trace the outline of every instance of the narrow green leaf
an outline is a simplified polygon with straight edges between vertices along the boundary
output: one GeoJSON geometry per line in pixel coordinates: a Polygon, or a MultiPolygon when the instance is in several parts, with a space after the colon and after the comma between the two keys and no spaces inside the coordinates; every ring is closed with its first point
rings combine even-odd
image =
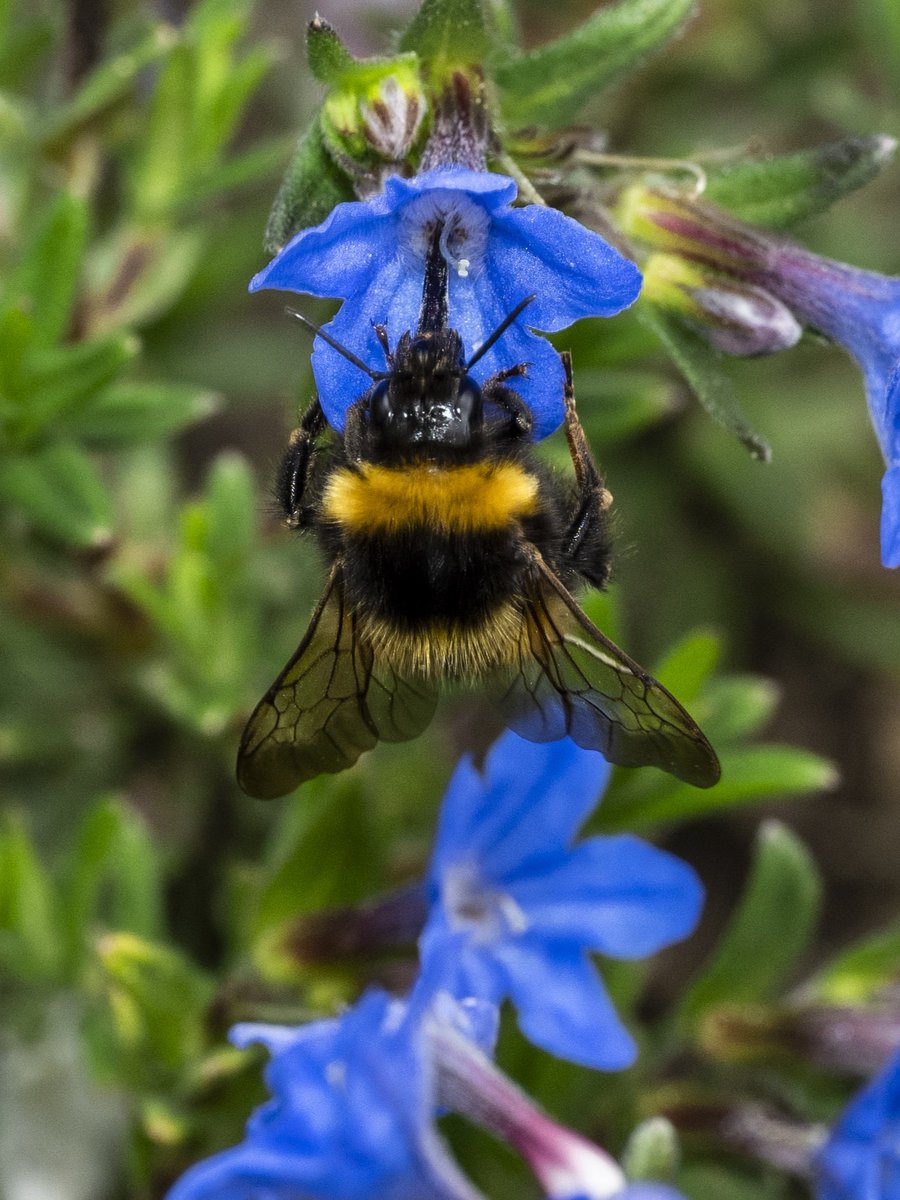
{"type": "Polygon", "coordinates": [[[95,334],[137,326],[152,320],[172,308],[188,286],[206,250],[204,234],[196,228],[173,231],[147,232],[126,227],[104,243],[92,256],[89,302],[90,329],[95,334]]]}
{"type": "Polygon", "coordinates": [[[757,840],[755,860],[745,890],[729,926],[713,957],[682,1001],[680,1017],[690,1022],[720,1004],[762,1003],[773,1000],[807,946],[820,913],[822,888],[819,873],[811,856],[797,836],[778,822],[770,821],[763,826],[757,840]]]}
{"type": "Polygon", "coordinates": [[[771,717],[779,701],[779,688],[772,680],[752,676],[734,676],[709,681],[703,700],[703,729],[714,744],[721,745],[747,737],[759,731],[771,717]]]}
{"type": "Polygon", "coordinates": [[[59,423],[59,431],[71,433],[83,442],[101,446],[123,445],[160,439],[175,433],[214,412],[220,398],[214,393],[190,386],[163,382],[130,381],[117,383],[98,392],[86,403],[59,423]]]}
{"type": "Polygon", "coordinates": [[[711,347],[697,334],[672,315],[653,305],[639,300],[637,310],[642,321],[657,334],[676,365],[710,416],[737,438],[753,457],[763,462],[771,461],[770,445],[750,427],[737,402],[729,378],[721,369],[722,355],[711,347]]]}
{"type": "Polygon", "coordinates": [[[224,576],[230,576],[243,567],[254,544],[256,501],[253,478],[246,460],[238,454],[222,454],[213,466],[206,490],[206,500],[208,519],[206,549],[215,570],[224,576]]]}
{"type": "Polygon", "coordinates": [[[502,108],[509,124],[521,126],[533,124],[552,128],[573,121],[588,101],[599,91],[668,41],[690,16],[696,0],[621,0],[598,10],[583,24],[557,40],[499,64],[495,72],[495,81],[500,87],[502,108]]]}
{"type": "Polygon", "coordinates": [[[716,745],[722,765],[722,779],[715,787],[703,790],[694,788],[665,776],[640,773],[627,777],[607,795],[591,826],[614,831],[643,828],[671,821],[679,821],[762,801],[775,796],[781,797],[830,789],[836,785],[838,777],[833,765],[809,752],[788,746],[766,745],[735,749],[716,745]]]}
{"type": "Polygon", "coordinates": [[[181,192],[191,172],[192,130],[194,109],[195,57],[189,44],[179,43],[171,52],[157,84],[151,103],[146,133],[139,143],[141,149],[132,169],[131,183],[135,212],[140,220],[150,222],[166,215],[181,192]]]}
{"type": "Polygon", "coordinates": [[[23,823],[16,815],[6,814],[0,824],[0,946],[0,964],[17,977],[28,981],[51,978],[59,967],[61,948],[56,897],[48,874],[40,862],[23,823]]]}
{"type": "Polygon", "coordinates": [[[896,146],[896,140],[883,134],[845,139],[798,153],[724,165],[709,172],[705,197],[749,222],[779,229],[784,228],[824,211],[840,198],[868,183],[892,159],[896,146]]]}
{"type": "Polygon", "coordinates": [[[676,694],[683,703],[689,704],[698,696],[702,688],[715,669],[721,656],[721,642],[717,635],[709,631],[700,630],[689,634],[676,644],[656,666],[654,672],[657,679],[676,694]]]}
{"type": "Polygon", "coordinates": [[[837,955],[803,987],[804,1000],[841,1005],[862,1005],[871,999],[873,995],[890,984],[896,984],[900,970],[900,922],[876,933],[837,955]]]}
{"type": "Polygon", "coordinates": [[[680,1149],[678,1135],[672,1123],[663,1117],[652,1117],[641,1122],[630,1134],[622,1155],[622,1165],[629,1181],[642,1180],[652,1180],[658,1182],[673,1182],[680,1159],[680,1149]]]}
{"type": "Polygon", "coordinates": [[[320,223],[338,203],[355,198],[348,178],[335,166],[324,146],[318,117],[299,141],[295,154],[278,192],[269,217],[264,242],[266,251],[275,255],[300,229],[320,223]]]}
{"type": "Polygon", "coordinates": [[[58,193],[23,253],[19,267],[12,275],[5,290],[7,303],[24,303],[33,320],[36,338],[44,345],[51,345],[63,336],[69,323],[88,235],[88,208],[84,199],[64,190],[58,193]]]}
{"type": "Polygon", "coordinates": [[[212,995],[211,983],[177,951],[123,931],[99,938],[96,948],[118,1033],[125,1050],[131,1052],[130,1064],[138,1064],[139,1075],[132,1085],[145,1085],[157,1076],[160,1066],[175,1071],[189,1067],[199,1059],[205,1043],[203,1012],[212,995]]]}
{"type": "Polygon", "coordinates": [[[484,6],[480,0],[425,0],[400,40],[400,49],[417,53],[434,74],[440,75],[452,67],[483,63],[489,49],[489,34],[484,6]]]}
{"type": "Polygon", "coordinates": [[[62,106],[55,109],[41,129],[39,135],[47,152],[56,155],[88,125],[102,117],[132,94],[136,83],[143,72],[166,55],[178,39],[178,32],[171,25],[161,24],[154,27],[128,51],[102,60],[81,84],[74,97],[62,106]]]}
{"type": "Polygon", "coordinates": [[[118,333],[113,335],[49,349],[32,357],[27,380],[27,406],[20,419],[23,436],[34,436],[64,417],[73,415],[82,405],[90,402],[97,392],[113,381],[138,354],[141,345],[133,334],[118,333]]]}
{"type": "Polygon", "coordinates": [[[98,473],[89,458],[73,444],[60,442],[45,447],[31,454],[0,463],[0,497],[21,509],[32,523],[48,536],[76,546],[91,548],[106,545],[112,536],[113,517],[110,501],[98,473]]]}
{"type": "Polygon", "coordinates": [[[280,862],[260,892],[254,923],[257,935],[286,922],[301,913],[365,899],[377,885],[379,864],[373,851],[379,843],[373,835],[372,812],[359,777],[351,772],[316,786],[305,786],[295,805],[302,810],[296,825],[293,843],[283,852],[280,862]]]}

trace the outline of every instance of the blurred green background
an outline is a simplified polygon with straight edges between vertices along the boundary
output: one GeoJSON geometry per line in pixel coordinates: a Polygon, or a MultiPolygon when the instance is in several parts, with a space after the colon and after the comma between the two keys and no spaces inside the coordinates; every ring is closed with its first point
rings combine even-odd
{"type": "MultiPolygon", "coordinates": [[[[288,961],[279,931],[301,912],[363,900],[422,871],[442,790],[460,750],[484,745],[484,713],[457,702],[420,741],[371,753],[356,770],[270,805],[241,796],[232,776],[242,721],[299,641],[323,578],[313,549],[280,527],[270,493],[280,453],[312,389],[308,341],[277,295],[247,296],[247,280],[263,264],[262,233],[278,181],[320,94],[304,67],[303,31],[313,9],[300,3],[199,0],[194,4],[2,2],[0,9],[0,757],[4,782],[0,853],[0,1187],[3,1200],[155,1197],[193,1159],[235,1139],[261,1090],[257,1061],[227,1049],[223,1030],[239,1016],[298,1020],[354,995],[366,978],[408,979],[412,959],[323,965],[288,961]]],[[[610,981],[650,1039],[683,982],[702,965],[744,889],[761,815],[778,815],[805,841],[825,886],[800,848],[806,882],[772,919],[795,926],[791,953],[754,1000],[766,1000],[843,945],[896,919],[900,761],[900,580],[879,565],[880,462],[857,368],[839,349],[808,340],[788,354],[729,367],[746,413],[774,450],[763,466],[706,417],[648,333],[631,315],[569,329],[555,341],[573,350],[581,415],[617,503],[615,586],[592,610],[618,642],[675,688],[723,751],[727,781],[709,798],[647,773],[619,772],[596,828],[632,828],[654,835],[699,867],[710,896],[701,932],[653,972],[610,972],[610,981]],[[776,748],[746,747],[751,732],[776,748]]],[[[590,117],[618,153],[685,156],[744,146],[780,152],[871,131],[900,137],[900,18],[893,0],[709,0],[678,40],[627,83],[599,98],[590,117]]],[[[500,1059],[553,1111],[620,1151],[631,1124],[652,1109],[665,1057],[610,1081],[549,1061],[508,1035],[500,1059]]],[[[797,233],[817,252],[890,274],[900,271],[900,166],[797,233]]],[[[682,1181],[692,1197],[787,1196],[792,1185],[709,1154],[682,1181]]],[[[357,53],[377,53],[411,9],[338,0],[323,12],[357,53]]],[[[479,1138],[461,1153],[491,1196],[532,1195],[510,1158],[479,1138]]],[[[555,36],[590,13],[594,4],[521,2],[518,9],[527,45],[555,36]]],[[[309,301],[303,311],[324,320],[330,306],[309,301]]]]}

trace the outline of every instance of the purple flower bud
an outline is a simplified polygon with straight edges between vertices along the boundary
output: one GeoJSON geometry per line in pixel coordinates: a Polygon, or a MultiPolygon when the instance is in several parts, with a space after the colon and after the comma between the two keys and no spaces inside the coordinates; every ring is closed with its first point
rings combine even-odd
{"type": "Polygon", "coordinates": [[[708,203],[681,193],[634,187],[624,194],[619,213],[627,233],[649,245],[723,273],[742,284],[757,287],[787,308],[798,322],[838,342],[856,359],[864,375],[870,414],[888,470],[883,480],[882,557],[886,566],[900,566],[900,323],[900,280],[823,258],[778,235],[755,228],[708,203]]]}

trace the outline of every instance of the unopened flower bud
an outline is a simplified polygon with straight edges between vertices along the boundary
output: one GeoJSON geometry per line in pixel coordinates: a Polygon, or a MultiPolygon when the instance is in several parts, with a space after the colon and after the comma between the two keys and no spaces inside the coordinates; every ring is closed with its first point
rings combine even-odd
{"type": "Polygon", "coordinates": [[[673,254],[654,253],[644,267],[644,298],[677,313],[690,323],[713,346],[726,354],[745,357],[773,353],[793,346],[802,335],[802,327],[787,307],[763,288],[723,274],[673,254]]]}

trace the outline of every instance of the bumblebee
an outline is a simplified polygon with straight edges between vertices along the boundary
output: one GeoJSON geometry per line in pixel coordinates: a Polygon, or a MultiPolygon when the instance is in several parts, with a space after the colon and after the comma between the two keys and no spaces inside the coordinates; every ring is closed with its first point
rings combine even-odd
{"type": "Polygon", "coordinates": [[[293,432],[277,489],[289,527],[314,533],[329,565],[327,584],[297,651],[251,715],[238,750],[237,782],[251,797],[276,798],[319,774],[342,771],[377,743],[412,740],[430,724],[441,687],[454,681],[476,683],[488,690],[505,722],[527,740],[550,741],[567,736],[620,765],[654,765],[697,787],[711,787],[721,774],[716,754],[694,721],[674,697],[591,623],[571,594],[574,588],[606,585],[610,571],[609,509],[611,501],[576,414],[570,357],[565,353],[565,431],[574,468],[574,485],[551,474],[533,455],[531,412],[510,383],[526,369],[513,365],[479,386],[469,371],[534,297],[524,300],[468,360],[448,316],[447,264],[440,251],[440,224],[429,241],[418,329],[403,334],[392,351],[384,326],[375,327],[388,368],[377,372],[319,330],[320,336],[369,375],[373,383],[349,409],[343,434],[322,445],[327,425],[316,399],[293,432]]]}

